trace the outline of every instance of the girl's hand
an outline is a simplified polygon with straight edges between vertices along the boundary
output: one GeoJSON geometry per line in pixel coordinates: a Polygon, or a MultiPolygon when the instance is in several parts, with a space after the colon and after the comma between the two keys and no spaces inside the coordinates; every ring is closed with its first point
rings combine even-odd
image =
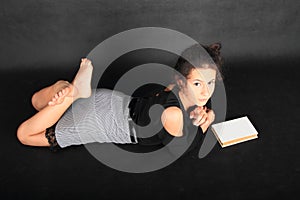
{"type": "Polygon", "coordinates": [[[200,126],[204,134],[206,132],[208,128],[214,120],[215,119],[215,115],[213,110],[210,110],[205,107],[197,107],[192,111],[190,113],[190,118],[193,119],[193,124],[196,126],[200,126]]]}
{"type": "Polygon", "coordinates": [[[206,121],[202,124],[199,126],[203,129],[202,130],[204,134],[206,132],[208,128],[212,123],[215,119],[215,115],[213,110],[208,110],[207,108],[208,112],[207,110],[207,116],[206,121]]]}
{"type": "Polygon", "coordinates": [[[193,125],[197,126],[201,126],[205,122],[207,118],[206,107],[199,106],[194,109],[194,110],[190,112],[190,118],[192,119],[193,123],[193,125]]]}

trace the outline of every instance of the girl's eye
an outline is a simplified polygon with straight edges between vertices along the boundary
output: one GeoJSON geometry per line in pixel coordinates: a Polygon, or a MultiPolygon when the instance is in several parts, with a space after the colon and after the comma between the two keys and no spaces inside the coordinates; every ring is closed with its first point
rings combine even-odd
{"type": "Polygon", "coordinates": [[[208,82],[209,85],[215,84],[215,83],[214,79],[213,81],[208,82]]]}
{"type": "Polygon", "coordinates": [[[193,84],[198,87],[199,86],[201,86],[201,83],[197,82],[193,84]]]}

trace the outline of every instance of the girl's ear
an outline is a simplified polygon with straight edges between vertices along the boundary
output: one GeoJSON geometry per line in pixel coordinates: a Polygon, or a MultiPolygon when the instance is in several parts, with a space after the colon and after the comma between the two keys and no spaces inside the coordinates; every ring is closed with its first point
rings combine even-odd
{"type": "Polygon", "coordinates": [[[178,75],[175,75],[175,80],[178,87],[178,88],[182,88],[183,84],[183,80],[181,78],[180,79],[178,75]]]}
{"type": "Polygon", "coordinates": [[[219,52],[222,46],[221,43],[216,43],[209,45],[209,48],[213,50],[214,51],[219,52]]]}

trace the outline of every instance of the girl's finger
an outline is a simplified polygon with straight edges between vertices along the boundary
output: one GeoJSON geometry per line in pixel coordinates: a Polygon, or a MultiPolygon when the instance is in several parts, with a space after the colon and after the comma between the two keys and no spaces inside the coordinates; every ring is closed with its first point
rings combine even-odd
{"type": "Polygon", "coordinates": [[[202,118],[199,122],[199,125],[201,125],[207,121],[208,119],[208,115],[205,113],[202,118]]]}
{"type": "Polygon", "coordinates": [[[194,116],[193,111],[191,111],[190,114],[190,118],[191,120],[194,116]]]}
{"type": "Polygon", "coordinates": [[[204,123],[207,117],[207,115],[204,111],[202,112],[201,113],[201,114],[197,116],[197,117],[193,122],[194,125],[198,126],[203,123],[204,123]]]}
{"type": "Polygon", "coordinates": [[[194,118],[198,121],[200,121],[203,116],[207,114],[206,113],[204,110],[198,110],[196,115],[194,115],[194,118]]]}
{"type": "Polygon", "coordinates": [[[199,107],[196,107],[195,109],[190,112],[190,119],[195,118],[199,115],[200,112],[199,107]]]}

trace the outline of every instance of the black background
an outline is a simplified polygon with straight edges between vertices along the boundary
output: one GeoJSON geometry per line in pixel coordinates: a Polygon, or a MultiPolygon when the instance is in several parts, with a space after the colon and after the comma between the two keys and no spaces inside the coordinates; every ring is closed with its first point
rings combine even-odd
{"type": "MultiPolygon", "coordinates": [[[[299,56],[299,1],[266,1],[254,0],[250,1],[172,0],[107,1],[37,0],[6,0],[0,2],[0,31],[1,115],[1,150],[0,195],[10,199],[40,198],[44,199],[69,197],[75,199],[89,198],[94,197],[104,199],[122,198],[145,199],[196,199],[211,198],[240,199],[297,198],[297,190],[299,186],[299,155],[296,150],[299,143],[299,82],[298,78],[299,56]],[[25,147],[17,141],[16,132],[18,125],[35,112],[30,104],[31,95],[37,90],[60,79],[71,80],[75,73],[81,57],[85,57],[94,47],[107,38],[122,31],[145,26],[165,27],[179,31],[204,44],[219,42],[223,44],[222,52],[225,58],[225,81],[227,100],[227,119],[248,115],[260,134],[258,139],[222,149],[217,143],[213,149],[204,159],[197,158],[197,150],[181,158],[166,168],[154,172],[142,174],[132,174],[116,171],[99,162],[82,146],[68,148],[58,153],[52,153],[46,148],[25,147]]],[[[133,62],[134,57],[130,57],[128,63],[133,62]]]]}

